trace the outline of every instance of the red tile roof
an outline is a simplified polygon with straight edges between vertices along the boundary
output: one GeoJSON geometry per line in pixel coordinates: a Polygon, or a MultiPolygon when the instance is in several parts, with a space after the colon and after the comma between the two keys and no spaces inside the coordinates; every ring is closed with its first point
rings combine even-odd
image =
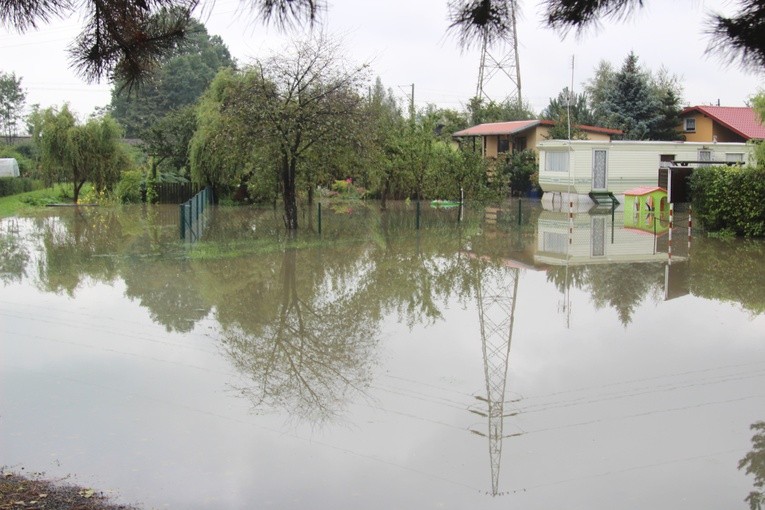
{"type": "Polygon", "coordinates": [[[747,139],[765,139],[765,126],[759,118],[753,108],[747,107],[696,106],[685,108],[680,115],[684,116],[690,113],[699,112],[711,118],[720,124],[747,139]]]}
{"type": "MultiPolygon", "coordinates": [[[[516,134],[540,125],[550,127],[554,125],[554,121],[543,119],[541,120],[527,120],[491,123],[480,124],[454,133],[452,137],[475,136],[504,135],[516,134]]],[[[582,125],[576,126],[583,131],[616,135],[622,134],[622,130],[594,126],[582,125]]]]}

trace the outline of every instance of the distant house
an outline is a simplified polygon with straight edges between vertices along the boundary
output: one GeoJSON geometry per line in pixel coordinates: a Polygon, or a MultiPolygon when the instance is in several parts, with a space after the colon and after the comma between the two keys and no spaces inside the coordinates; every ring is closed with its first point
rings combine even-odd
{"type": "Polygon", "coordinates": [[[765,125],[761,122],[753,108],[747,107],[693,106],[684,109],[680,115],[682,124],[677,128],[685,137],[686,142],[747,142],[751,140],[765,140],[765,125]]]}
{"type": "MultiPolygon", "coordinates": [[[[499,155],[529,149],[535,150],[540,142],[548,139],[551,128],[556,124],[553,120],[523,120],[481,124],[453,133],[453,138],[468,146],[480,151],[487,158],[496,159],[499,155]]],[[[589,140],[600,141],[610,141],[613,137],[623,133],[619,130],[592,126],[578,125],[578,129],[586,134],[589,140]]]]}

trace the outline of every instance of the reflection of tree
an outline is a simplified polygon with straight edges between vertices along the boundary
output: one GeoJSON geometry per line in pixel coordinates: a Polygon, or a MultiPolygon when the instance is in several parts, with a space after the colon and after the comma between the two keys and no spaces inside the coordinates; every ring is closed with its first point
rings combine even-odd
{"type": "Polygon", "coordinates": [[[0,235],[0,281],[5,285],[15,282],[20,282],[26,275],[26,266],[29,259],[29,253],[25,243],[23,243],[17,234],[10,233],[0,235]]]}
{"type": "Polygon", "coordinates": [[[122,275],[126,285],[126,297],[139,300],[140,305],[148,309],[154,321],[165,326],[167,331],[187,332],[192,330],[195,324],[209,313],[210,308],[200,294],[192,266],[185,260],[137,260],[129,260],[123,267],[122,275]]]}
{"type": "Polygon", "coordinates": [[[745,469],[746,473],[754,476],[755,479],[754,484],[755,490],[751,491],[745,499],[749,504],[751,510],[761,510],[765,501],[765,421],[760,421],[751,425],[751,429],[756,431],[752,439],[752,450],[746,454],[746,456],[739,461],[738,468],[745,469]]]}
{"type": "Polygon", "coordinates": [[[659,264],[647,264],[622,264],[596,265],[588,267],[588,285],[591,291],[593,302],[598,309],[609,305],[616,310],[622,324],[626,326],[631,322],[632,316],[638,306],[651,291],[659,288],[663,285],[664,275],[663,266],[659,264]]]}
{"type": "Polygon", "coordinates": [[[559,292],[563,293],[567,290],[572,288],[585,289],[587,284],[587,266],[553,266],[546,270],[547,281],[553,283],[559,292]]]}
{"type": "Polygon", "coordinates": [[[307,288],[300,285],[297,275],[297,250],[289,248],[284,251],[279,284],[272,295],[264,297],[276,303],[273,315],[257,318],[249,324],[243,322],[228,324],[224,329],[225,349],[235,366],[255,384],[245,384],[241,391],[251,398],[256,408],[271,407],[283,408],[292,414],[316,421],[328,420],[339,412],[350,393],[361,391],[366,384],[370,375],[369,366],[373,349],[377,342],[375,323],[367,315],[358,313],[357,287],[350,285],[334,285],[329,280],[307,288]]]}
{"type": "Polygon", "coordinates": [[[547,275],[547,280],[555,284],[559,291],[563,292],[571,287],[589,290],[594,304],[598,309],[609,306],[617,311],[620,320],[625,327],[631,322],[633,314],[638,306],[648,294],[660,288],[664,282],[664,273],[662,264],[648,263],[638,263],[634,264],[602,264],[582,266],[562,266],[549,269],[547,275]]]}
{"type": "Polygon", "coordinates": [[[38,273],[43,289],[55,292],[65,292],[71,296],[86,276],[98,281],[110,282],[117,276],[118,270],[114,255],[120,251],[120,244],[123,240],[122,226],[117,211],[76,208],[58,217],[51,217],[41,220],[42,239],[45,250],[44,261],[40,264],[38,273]]]}
{"type": "Polygon", "coordinates": [[[765,281],[765,244],[760,240],[727,239],[723,240],[717,239],[701,238],[694,241],[692,261],[690,265],[690,290],[695,295],[711,299],[737,303],[754,315],[765,313],[765,285],[755,283],[765,281]]]}

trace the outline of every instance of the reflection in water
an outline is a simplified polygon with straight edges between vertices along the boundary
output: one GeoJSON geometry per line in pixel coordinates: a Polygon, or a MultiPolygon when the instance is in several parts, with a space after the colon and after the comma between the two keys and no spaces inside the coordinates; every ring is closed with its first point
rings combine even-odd
{"type": "Polygon", "coordinates": [[[765,421],[760,421],[751,425],[751,429],[755,431],[755,435],[752,438],[752,450],[746,454],[746,456],[739,461],[738,468],[745,469],[746,474],[753,475],[755,479],[754,484],[755,490],[751,491],[745,500],[748,502],[751,510],[761,510],[765,502],[765,421]]]}
{"type": "Polygon", "coordinates": [[[20,282],[27,276],[26,267],[29,257],[29,251],[21,236],[18,220],[11,220],[7,222],[6,227],[0,234],[0,281],[5,285],[16,282],[20,282]]]}
{"type": "Polygon", "coordinates": [[[480,398],[486,404],[487,410],[485,414],[488,422],[488,430],[486,434],[473,430],[473,433],[486,437],[488,441],[491,478],[491,494],[495,496],[500,494],[499,488],[502,447],[504,437],[504,418],[512,415],[505,415],[504,410],[507,374],[518,286],[519,269],[500,266],[491,266],[484,261],[480,261],[476,275],[476,292],[478,304],[480,330],[486,387],[486,397],[480,398]]]}
{"type": "MultiPolygon", "coordinates": [[[[223,234],[223,240],[208,240],[189,250],[177,241],[176,208],[167,217],[140,209],[57,211],[57,215],[20,221],[34,236],[12,232],[7,221],[0,223],[1,278],[5,286],[30,282],[40,290],[77,296],[84,282],[125,283],[124,295],[144,307],[151,319],[175,334],[192,332],[206,316],[218,322],[221,346],[238,380],[226,380],[261,413],[272,413],[323,424],[344,413],[371,389],[381,351],[381,343],[388,332],[410,329],[427,338],[432,328],[453,320],[454,308],[478,306],[477,326],[461,337],[474,339],[480,334],[483,374],[455,374],[468,382],[448,389],[468,393],[484,384],[479,403],[469,410],[481,416],[488,428],[475,430],[482,448],[488,445],[492,496],[511,489],[500,477],[503,439],[520,434],[508,434],[506,400],[509,355],[514,328],[520,332],[527,321],[515,323],[519,281],[534,281],[540,289],[523,288],[524,297],[535,303],[528,322],[542,321],[556,309],[555,302],[534,301],[534,293],[544,287],[544,277],[523,280],[526,271],[540,271],[560,291],[588,301],[597,309],[612,308],[625,330],[646,327],[638,311],[648,297],[657,301],[694,296],[735,303],[754,317],[765,312],[765,287],[751,283],[765,280],[765,244],[758,242],[722,241],[700,238],[695,242],[693,259],[667,266],[660,242],[645,233],[626,232],[609,217],[576,216],[572,253],[567,251],[568,221],[542,212],[518,230],[519,219],[498,215],[492,228],[485,228],[483,216],[467,214],[459,224],[444,215],[424,220],[425,227],[415,234],[412,214],[380,213],[370,206],[361,216],[325,217],[324,237],[310,234],[297,242],[285,240],[280,218],[270,213],[253,213],[245,209],[218,211],[206,235],[223,234]],[[265,223],[272,215],[274,226],[265,223]]],[[[754,450],[739,465],[761,481],[763,427],[758,429],[754,450]]],[[[541,337],[565,362],[585,363],[566,347],[541,337]]],[[[460,339],[438,344],[442,359],[462,355],[460,339]]],[[[422,359],[405,361],[406,371],[429,365],[427,352],[422,359]]],[[[517,458],[504,462],[504,477],[520,463],[517,458]]],[[[453,478],[473,476],[462,464],[453,478]]],[[[515,341],[514,356],[531,347],[515,341]]],[[[464,438],[464,424],[447,422],[464,438]]],[[[575,312],[593,314],[592,307],[579,306],[575,312]]],[[[466,345],[479,359],[477,341],[466,345]]],[[[405,371],[406,378],[417,379],[420,375],[405,371]]],[[[427,367],[440,375],[442,367],[427,367]]],[[[423,340],[413,334],[412,345],[423,340]]],[[[622,342],[625,350],[636,345],[622,342]]]]}
{"type": "Polygon", "coordinates": [[[313,285],[300,287],[297,282],[314,282],[313,278],[298,279],[297,249],[289,247],[284,251],[279,284],[271,295],[262,296],[263,299],[272,299],[278,305],[273,315],[256,319],[256,323],[240,321],[225,328],[223,339],[226,352],[236,368],[251,380],[238,389],[252,400],[255,409],[260,410],[276,408],[316,423],[333,418],[344,408],[352,392],[361,393],[368,383],[372,353],[378,340],[374,323],[369,316],[358,314],[357,286],[328,286],[326,281],[316,281],[313,285]]]}

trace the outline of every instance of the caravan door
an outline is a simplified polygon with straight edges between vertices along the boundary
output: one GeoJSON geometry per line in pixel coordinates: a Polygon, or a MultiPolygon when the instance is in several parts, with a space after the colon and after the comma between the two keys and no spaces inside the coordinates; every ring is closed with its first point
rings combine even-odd
{"type": "Polygon", "coordinates": [[[592,190],[607,190],[607,150],[603,149],[594,149],[592,159],[592,190]]]}

